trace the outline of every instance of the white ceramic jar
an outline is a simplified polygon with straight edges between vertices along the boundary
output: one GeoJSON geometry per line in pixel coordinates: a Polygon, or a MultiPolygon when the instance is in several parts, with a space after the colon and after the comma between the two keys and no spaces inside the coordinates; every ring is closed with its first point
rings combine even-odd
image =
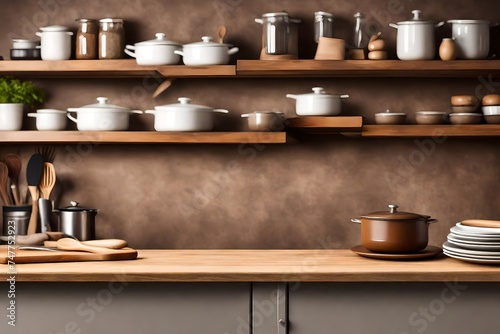
{"type": "Polygon", "coordinates": [[[0,106],[0,131],[14,131],[21,130],[22,126],[23,116],[23,103],[2,103],[0,106]]]}
{"type": "Polygon", "coordinates": [[[467,59],[471,60],[478,59],[485,59],[488,57],[490,45],[490,22],[482,20],[449,20],[447,22],[452,24],[452,37],[454,40],[457,47],[457,55],[459,59],[467,59]]]}
{"type": "Polygon", "coordinates": [[[36,35],[41,38],[41,56],[42,60],[66,60],[70,59],[71,55],[71,36],[74,34],[68,30],[68,28],[61,26],[49,26],[40,28],[41,32],[36,32],[36,35]]]}
{"type": "Polygon", "coordinates": [[[128,55],[136,59],[138,65],[174,65],[180,63],[180,56],[174,53],[175,50],[181,50],[181,44],[167,40],[164,33],[156,33],[156,39],[142,42],[131,45],[126,45],[124,52],[128,55]]]}
{"type": "Polygon", "coordinates": [[[40,109],[35,113],[28,113],[28,117],[32,117],[36,118],[36,126],[37,130],[42,131],[58,131],[66,129],[67,119],[67,113],[68,112],[54,109],[40,109]]]}
{"type": "Polygon", "coordinates": [[[445,24],[441,22],[436,25],[431,21],[425,21],[420,18],[421,10],[412,10],[413,17],[412,20],[400,22],[396,24],[388,24],[392,27],[397,29],[397,55],[400,60],[430,60],[434,59],[435,53],[435,28],[445,24]]]}
{"type": "Polygon", "coordinates": [[[208,36],[202,37],[202,42],[193,43],[184,45],[182,50],[174,50],[175,54],[183,56],[184,65],[195,66],[224,65],[228,64],[230,59],[230,55],[236,54],[239,50],[237,47],[231,47],[230,45],[226,44],[212,42],[212,37],[208,36]]]}
{"type": "Polygon", "coordinates": [[[301,94],[287,94],[286,97],[296,100],[296,114],[300,116],[330,116],[339,115],[341,112],[341,100],[349,98],[349,95],[335,95],[327,94],[322,87],[312,87],[313,93],[301,94]]]}

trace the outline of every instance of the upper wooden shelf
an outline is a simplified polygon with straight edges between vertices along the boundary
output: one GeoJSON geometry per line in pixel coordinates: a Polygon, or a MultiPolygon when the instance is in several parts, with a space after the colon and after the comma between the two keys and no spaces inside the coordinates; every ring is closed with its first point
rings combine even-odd
{"type": "Polygon", "coordinates": [[[266,77],[382,77],[475,77],[479,75],[500,74],[500,60],[479,60],[437,61],[417,61],[383,60],[378,61],[370,60],[271,60],[264,61],[257,60],[237,60],[237,76],[266,77]]]}
{"type": "Polygon", "coordinates": [[[105,132],[83,131],[0,131],[0,144],[23,143],[50,143],[54,144],[73,143],[136,144],[234,144],[249,143],[272,144],[279,144],[286,143],[286,132],[167,132],[145,131],[113,131],[105,132]]]}
{"type": "Polygon", "coordinates": [[[361,133],[363,137],[445,137],[477,137],[500,136],[500,124],[479,124],[475,125],[364,125],[361,133]]]}
{"type": "Polygon", "coordinates": [[[39,60],[31,61],[12,61],[8,60],[4,61],[0,61],[0,75],[3,76],[7,75],[27,77],[33,77],[70,78],[74,77],[85,78],[108,78],[160,77],[173,77],[178,78],[201,77],[219,77],[234,76],[236,72],[235,66],[230,65],[208,66],[187,66],[183,65],[163,66],[143,66],[137,65],[135,59],[121,59],[119,60],[76,60],[54,61],[43,61],[39,60]]]}

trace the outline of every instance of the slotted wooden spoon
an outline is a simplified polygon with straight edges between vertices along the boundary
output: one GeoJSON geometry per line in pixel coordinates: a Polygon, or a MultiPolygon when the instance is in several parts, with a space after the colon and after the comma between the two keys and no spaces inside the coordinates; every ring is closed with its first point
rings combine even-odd
{"type": "Polygon", "coordinates": [[[0,163],[0,196],[4,205],[7,206],[12,205],[12,203],[10,199],[10,197],[7,191],[7,187],[9,178],[8,168],[5,163],[1,162],[0,163]]]}
{"type": "Polygon", "coordinates": [[[56,182],[56,174],[55,169],[53,164],[49,162],[44,162],[43,167],[42,177],[40,181],[39,188],[41,196],[41,198],[45,199],[49,199],[56,182]]]}

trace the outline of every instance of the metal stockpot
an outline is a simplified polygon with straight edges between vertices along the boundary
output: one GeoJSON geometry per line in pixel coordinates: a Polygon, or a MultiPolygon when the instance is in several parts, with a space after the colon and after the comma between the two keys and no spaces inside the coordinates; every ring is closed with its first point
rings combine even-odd
{"type": "Polygon", "coordinates": [[[72,236],[82,241],[95,239],[95,217],[98,213],[98,209],[93,209],[83,208],[78,206],[79,203],[75,201],[70,201],[71,206],[54,210],[59,216],[59,231],[72,236]]]}
{"type": "Polygon", "coordinates": [[[278,12],[274,13],[269,13],[263,14],[261,19],[255,19],[255,22],[263,25],[263,34],[262,39],[263,47],[266,51],[267,54],[274,55],[293,54],[297,55],[298,51],[298,32],[295,26],[292,26],[293,23],[300,23],[300,20],[290,18],[287,12],[278,12]]]}

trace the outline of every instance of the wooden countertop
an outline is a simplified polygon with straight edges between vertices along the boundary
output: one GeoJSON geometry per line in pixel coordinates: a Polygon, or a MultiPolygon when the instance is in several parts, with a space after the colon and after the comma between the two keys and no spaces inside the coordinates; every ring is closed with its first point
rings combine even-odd
{"type": "MultiPolygon", "coordinates": [[[[419,261],[392,261],[363,258],[347,250],[139,250],[139,259],[127,261],[20,264],[15,265],[17,282],[82,282],[115,281],[144,282],[269,282],[273,281],[306,282],[397,282],[436,281],[456,281],[500,282],[500,266],[489,266],[466,263],[441,255],[435,258],[419,261]]],[[[11,275],[8,265],[0,265],[0,279],[4,280],[11,275]]]]}

